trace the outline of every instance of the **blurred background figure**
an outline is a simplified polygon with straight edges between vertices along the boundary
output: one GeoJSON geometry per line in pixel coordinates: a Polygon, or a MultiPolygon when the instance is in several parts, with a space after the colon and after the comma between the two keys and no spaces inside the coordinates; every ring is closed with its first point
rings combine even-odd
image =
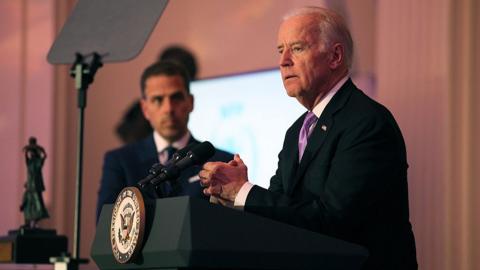
{"type": "Polygon", "coordinates": [[[187,49],[183,47],[178,45],[173,45],[175,46],[170,46],[166,48],[159,54],[158,61],[162,61],[167,60],[174,61],[184,66],[187,71],[191,81],[197,80],[197,75],[198,71],[196,59],[192,52],[187,49]]]}
{"type": "Polygon", "coordinates": [[[127,110],[123,116],[120,122],[116,128],[116,133],[123,143],[126,144],[131,143],[146,137],[151,134],[153,130],[150,124],[143,115],[140,104],[139,100],[135,100],[127,110]]]}

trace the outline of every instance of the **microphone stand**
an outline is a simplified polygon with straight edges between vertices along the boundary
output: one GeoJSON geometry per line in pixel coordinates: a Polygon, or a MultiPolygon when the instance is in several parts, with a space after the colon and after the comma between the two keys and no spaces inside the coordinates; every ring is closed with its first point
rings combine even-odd
{"type": "Polygon", "coordinates": [[[76,175],[76,182],[74,228],[73,251],[73,256],[71,257],[67,254],[61,257],[50,258],[50,260],[54,265],[55,270],[59,269],[72,270],[77,270],[80,263],[88,263],[88,259],[81,259],[79,254],[80,252],[80,237],[81,215],[83,159],[84,129],[84,114],[87,103],[87,91],[89,86],[93,81],[97,70],[103,66],[100,55],[96,53],[93,53],[93,60],[89,63],[85,63],[85,57],[79,53],[76,53],[76,59],[70,70],[70,74],[75,80],[75,87],[78,91],[77,101],[78,113],[77,146],[76,175]]]}

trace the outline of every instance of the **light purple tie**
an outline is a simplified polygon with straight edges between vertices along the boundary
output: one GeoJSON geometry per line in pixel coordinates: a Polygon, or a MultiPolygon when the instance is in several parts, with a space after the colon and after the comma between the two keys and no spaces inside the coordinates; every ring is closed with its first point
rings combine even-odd
{"type": "Polygon", "coordinates": [[[308,137],[310,136],[311,132],[310,128],[312,124],[316,122],[317,118],[313,112],[308,112],[304,120],[302,127],[300,131],[298,143],[299,155],[299,161],[301,161],[303,155],[307,144],[308,137]]]}

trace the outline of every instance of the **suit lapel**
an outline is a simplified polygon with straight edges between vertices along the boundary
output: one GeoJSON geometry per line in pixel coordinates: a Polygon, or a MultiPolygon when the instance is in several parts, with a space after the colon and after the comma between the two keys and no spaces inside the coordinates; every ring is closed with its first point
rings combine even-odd
{"type": "Polygon", "coordinates": [[[148,172],[152,165],[159,162],[158,155],[158,151],[156,148],[155,143],[153,138],[153,134],[152,134],[145,139],[139,142],[139,146],[137,149],[136,153],[142,169],[142,171],[144,170],[147,176],[148,172]]]}
{"type": "MultiPolygon", "coordinates": [[[[293,179],[292,184],[288,190],[288,194],[291,195],[295,188],[302,178],[311,161],[316,157],[318,152],[325,141],[329,133],[334,127],[334,114],[344,106],[351,94],[351,90],[356,89],[350,78],[334,96],[330,102],[329,102],[319,118],[315,127],[309,139],[303,155],[295,175],[289,179],[293,179]]],[[[298,142],[298,136],[301,126],[296,129],[296,139],[298,142]]],[[[298,161],[298,145],[297,148],[297,159],[294,161],[298,161]]],[[[305,116],[304,115],[301,119],[302,124],[305,116]]]]}
{"type": "Polygon", "coordinates": [[[300,117],[292,126],[292,132],[287,132],[287,136],[285,139],[288,143],[285,144],[284,152],[283,157],[285,158],[284,167],[282,171],[283,179],[284,179],[283,184],[288,194],[290,194],[290,191],[293,190],[294,182],[290,179],[294,179],[298,166],[298,140],[299,134],[303,121],[305,117],[306,113],[300,117]]]}

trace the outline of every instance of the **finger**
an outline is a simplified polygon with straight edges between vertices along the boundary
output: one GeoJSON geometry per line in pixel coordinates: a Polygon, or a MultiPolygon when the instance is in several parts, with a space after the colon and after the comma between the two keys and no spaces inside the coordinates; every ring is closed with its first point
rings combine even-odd
{"type": "Polygon", "coordinates": [[[206,179],[200,179],[200,186],[204,188],[207,188],[211,186],[212,182],[210,180],[206,179]]]}
{"type": "Polygon", "coordinates": [[[210,185],[206,182],[208,181],[205,181],[201,179],[200,179],[199,183],[202,188],[205,188],[209,186],[210,185]]]}
{"type": "Polygon", "coordinates": [[[210,171],[215,171],[216,167],[221,166],[221,165],[226,163],[222,162],[208,162],[203,165],[203,170],[210,171]]]}
{"type": "Polygon", "coordinates": [[[221,198],[215,197],[217,198],[217,202],[224,206],[228,206],[229,205],[229,201],[225,200],[221,198]]]}
{"type": "Polygon", "coordinates": [[[201,179],[205,180],[209,180],[211,175],[209,172],[210,171],[202,170],[200,171],[199,171],[198,175],[200,178],[201,179]]]}
{"type": "Polygon", "coordinates": [[[227,199],[219,198],[218,199],[218,203],[219,203],[224,206],[226,207],[233,208],[234,206],[234,202],[227,199]]]}
{"type": "Polygon", "coordinates": [[[205,195],[210,196],[219,196],[221,194],[222,190],[222,189],[221,185],[217,185],[215,186],[210,186],[204,189],[203,192],[205,195]]]}
{"type": "Polygon", "coordinates": [[[208,178],[208,174],[207,172],[202,170],[203,171],[200,171],[198,175],[200,179],[200,186],[203,187],[208,187],[210,184],[210,179],[208,178]]]}
{"type": "Polygon", "coordinates": [[[218,197],[212,196],[210,196],[209,201],[210,203],[214,204],[218,204],[220,203],[218,197]]]}
{"type": "Polygon", "coordinates": [[[204,188],[203,191],[204,195],[208,196],[212,196],[210,187],[206,187],[208,188],[204,188]]]}
{"type": "Polygon", "coordinates": [[[234,157],[234,161],[239,165],[244,165],[244,163],[242,159],[241,159],[239,154],[235,154],[234,157]]]}
{"type": "Polygon", "coordinates": [[[211,189],[211,194],[213,194],[215,196],[220,196],[222,192],[222,185],[216,185],[208,187],[211,189]]]}

